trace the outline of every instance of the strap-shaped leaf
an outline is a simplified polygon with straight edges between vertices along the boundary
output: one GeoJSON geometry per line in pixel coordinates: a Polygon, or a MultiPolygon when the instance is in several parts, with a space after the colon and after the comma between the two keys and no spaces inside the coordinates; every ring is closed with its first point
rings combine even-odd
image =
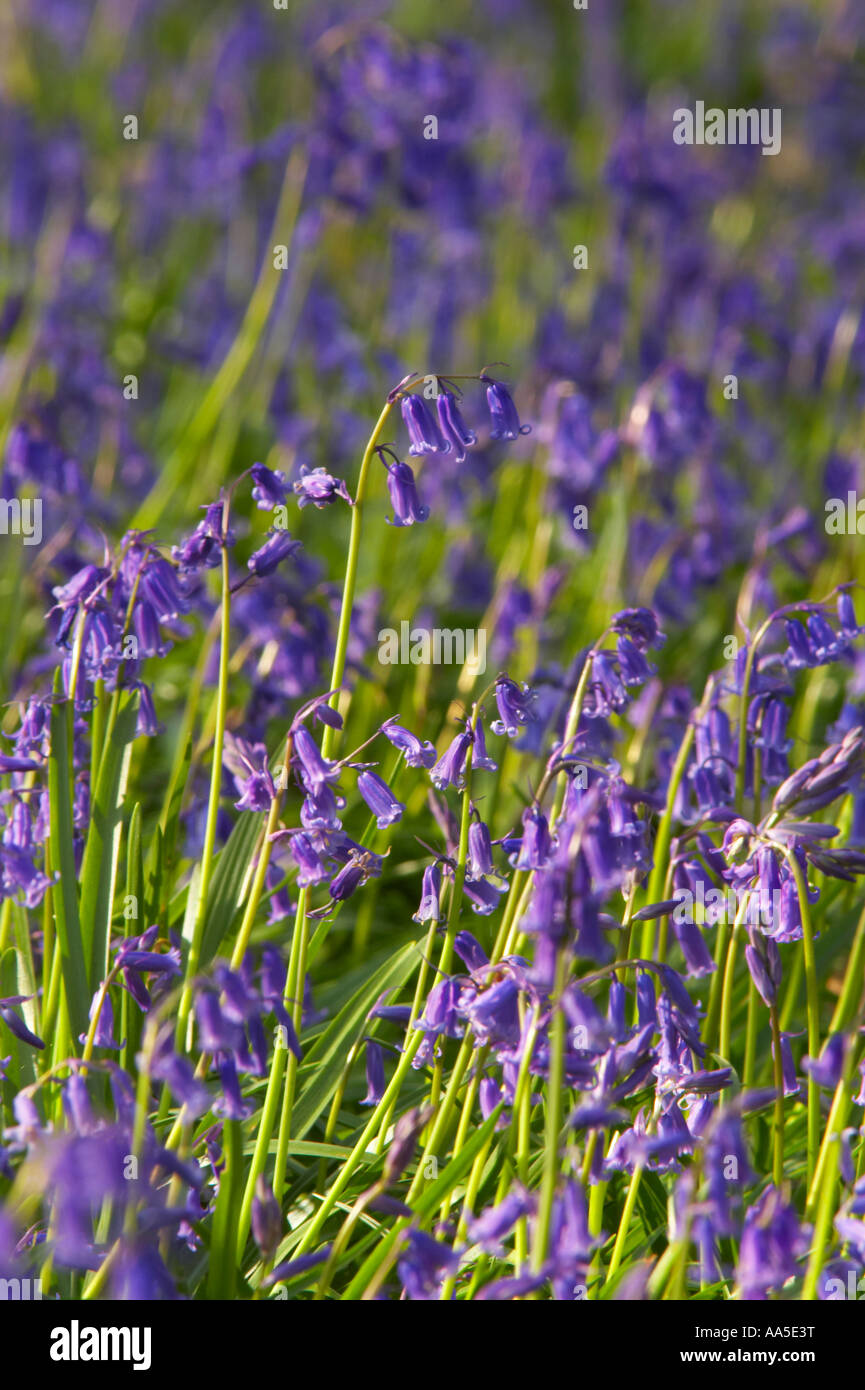
{"type": "Polygon", "coordinates": [[[107,731],[95,792],[92,799],[90,824],[82,863],[80,911],[83,947],[91,992],[95,990],[107,972],[110,928],[122,833],[122,810],[133,741],[136,735],[138,692],[121,693],[115,719],[107,731]]]}
{"type": "Polygon", "coordinates": [[[51,711],[51,745],[48,767],[50,818],[51,863],[60,876],[52,896],[59,944],[64,991],[72,1036],[76,1037],[87,1030],[90,998],[80,924],[76,868],[73,849],[72,788],[69,752],[69,706],[67,701],[56,699],[51,711]]]}

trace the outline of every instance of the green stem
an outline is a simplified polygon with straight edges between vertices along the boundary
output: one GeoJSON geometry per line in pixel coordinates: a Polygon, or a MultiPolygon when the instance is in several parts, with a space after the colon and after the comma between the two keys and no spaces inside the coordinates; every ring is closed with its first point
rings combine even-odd
{"type": "Polygon", "coordinates": [[[228,701],[228,685],[230,646],[230,605],[231,599],[229,557],[226,539],[229,525],[230,497],[225,497],[223,504],[222,527],[222,585],[220,655],[216,704],[216,721],[213,746],[210,789],[203,847],[200,861],[201,869],[199,896],[186,968],[184,985],[179,1006],[176,1036],[180,1047],[185,1046],[185,1035],[192,1003],[192,981],[199,967],[206,915],[209,888],[212,877],[223,769],[223,753],[228,701]]]}
{"type": "MultiPolygon", "coordinates": [[[[815,1061],[819,1056],[820,1042],[819,994],[813,935],[807,884],[797,856],[785,846],[784,852],[796,884],[803,934],[803,952],[806,987],[807,1015],[807,1030],[809,1054],[815,1061]]],[[[807,1168],[809,1184],[813,1176],[819,1140],[820,1110],[819,1088],[815,1079],[809,1074],[807,1088],[807,1168]]]]}
{"type": "Polygon", "coordinates": [[[559,1138],[562,1122],[565,1030],[565,1019],[560,1004],[567,974],[567,955],[565,947],[560,947],[557,964],[554,1012],[550,1027],[550,1054],[546,1117],[544,1166],[533,1253],[533,1268],[536,1273],[543,1267],[549,1250],[550,1226],[558,1174],[558,1158],[559,1138]]]}
{"type": "Polygon", "coordinates": [[[615,1277],[621,1262],[629,1229],[635,1206],[643,1170],[641,1164],[637,1163],[632,1174],[625,1202],[620,1220],[605,1282],[605,1286],[610,1284],[615,1277]]]}
{"type": "Polygon", "coordinates": [[[773,1061],[775,1094],[773,1124],[773,1182],[779,1190],[783,1179],[784,1145],[784,1089],[781,1038],[777,1006],[772,1006],[770,1011],[773,1045],[773,1061]]]}
{"type": "MultiPolygon", "coordinates": [[[[350,535],[339,622],[330,683],[331,694],[330,705],[336,711],[339,703],[339,688],[342,684],[349,638],[357,575],[364,504],[369,472],[376,448],[397,397],[386,401],[363,453],[352,510],[350,535]]],[[[324,758],[330,757],[338,731],[326,724],[323,732],[321,751],[324,758]]]]}

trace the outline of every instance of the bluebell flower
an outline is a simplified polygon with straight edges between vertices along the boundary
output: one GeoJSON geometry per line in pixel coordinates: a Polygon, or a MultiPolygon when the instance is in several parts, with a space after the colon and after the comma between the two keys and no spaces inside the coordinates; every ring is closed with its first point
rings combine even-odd
{"type": "Polygon", "coordinates": [[[473,878],[477,878],[496,873],[492,857],[492,847],[488,827],[480,820],[473,820],[469,826],[468,839],[468,854],[467,863],[468,871],[473,878]]]}
{"type": "Polygon", "coordinates": [[[277,530],[270,534],[264,544],[248,559],[247,566],[258,578],[273,573],[282,561],[295,553],[300,547],[300,542],[292,540],[287,531],[277,530]]]}
{"type": "Polygon", "coordinates": [[[413,1158],[420,1135],[431,1117],[430,1107],[413,1107],[399,1118],[395,1126],[392,1138],[385,1157],[383,1168],[383,1181],[390,1186],[401,1177],[413,1158]]]}
{"type": "Polygon", "coordinates": [[[824,1044],[819,1058],[802,1057],[802,1067],[821,1088],[834,1091],[842,1076],[847,1047],[847,1041],[843,1033],[835,1033],[830,1035],[824,1044]]]}
{"type": "Polygon", "coordinates": [[[445,438],[435,418],[430,411],[422,397],[416,394],[408,394],[401,399],[401,412],[409,434],[410,444],[409,453],[413,456],[439,452],[444,453],[450,452],[452,447],[449,439],[445,438]]]}
{"type": "Polygon", "coordinates": [[[254,1241],[264,1262],[272,1261],[280,1242],[283,1227],[281,1210],[271,1188],[267,1183],[262,1173],[258,1175],[251,1208],[251,1228],[254,1241]]]}
{"type": "Polygon", "coordinates": [[[353,894],[355,890],[371,876],[379,876],[381,872],[381,858],[367,851],[356,851],[352,850],[348,861],[338,872],[329,885],[329,895],[335,901],[345,900],[353,894]]]}
{"type": "Polygon", "coordinates": [[[500,735],[505,734],[512,738],[516,737],[520,731],[520,727],[532,721],[535,718],[532,707],[536,697],[527,685],[522,687],[508,677],[503,675],[496,680],[495,695],[499,718],[491,724],[492,732],[500,735]]]}
{"type": "Polygon", "coordinates": [[[385,1081],[383,1051],[380,1044],[368,1037],[365,1044],[366,1054],[366,1069],[367,1091],[366,1096],[360,1102],[361,1106],[376,1105],[381,1099],[385,1090],[385,1081]]]}
{"type": "Polygon", "coordinates": [[[502,1241],[511,1232],[518,1221],[532,1210],[533,1203],[529,1194],[522,1188],[516,1187],[494,1206],[488,1208],[477,1217],[471,1218],[467,1224],[467,1235],[472,1244],[478,1245],[486,1254],[503,1256],[502,1241]]]}
{"type": "MultiPolygon", "coordinates": [[[[215,568],[221,563],[223,511],[222,502],[204,506],[205,516],[192,533],[177,546],[172,548],[172,557],[182,574],[194,573],[201,569],[215,568]]],[[[234,534],[230,530],[225,543],[231,545],[234,541],[234,534]]]]}
{"type": "Polygon", "coordinates": [[[413,920],[419,923],[432,920],[437,922],[441,920],[440,894],[441,890],[441,872],[438,863],[425,867],[423,875],[421,899],[417,912],[413,916],[413,920]]]}
{"type": "Polygon", "coordinates": [[[293,484],[293,490],[298,496],[298,504],[300,508],[313,504],[316,508],[321,509],[341,498],[350,503],[351,500],[344,480],[335,478],[322,467],[310,469],[301,464],[300,479],[293,484]]]}
{"type": "Polygon", "coordinates": [[[357,782],[358,790],[375,818],[377,826],[382,829],[400,820],[406,807],[396,799],[386,782],[375,773],[364,769],[358,775],[357,782]]]}
{"type": "Polygon", "coordinates": [[[477,939],[469,932],[464,930],[457,933],[454,938],[454,949],[468,969],[473,974],[482,970],[489,965],[489,959],[477,939]]]}
{"type": "Polygon", "coordinates": [[[808,1239],[802,1230],[795,1210],[774,1187],[768,1187],[754,1205],[749,1205],[745,1217],[736,1269],[736,1277],[744,1300],[764,1300],[770,1291],[777,1290],[799,1272],[798,1259],[808,1249],[808,1239]]]}
{"type": "Polygon", "coordinates": [[[851,1248],[859,1262],[865,1261],[865,1221],[858,1220],[846,1216],[836,1215],[834,1222],[835,1228],[841,1240],[851,1248]]]}
{"type": "Polygon", "coordinates": [[[285,506],[287,482],[283,472],[271,470],[261,463],[254,463],[250,470],[253,481],[252,496],[259,510],[272,511],[276,506],[285,506]]]}
{"type": "Polygon", "coordinates": [[[298,887],[306,887],[324,880],[327,876],[327,871],[324,863],[310,836],[302,832],[297,832],[289,836],[289,850],[298,870],[297,883],[298,887]]]}
{"type": "Polygon", "coordinates": [[[473,770],[485,770],[495,772],[498,767],[496,761],[489,756],[487,752],[485,737],[485,731],[482,718],[478,717],[473,732],[473,743],[472,764],[473,770]]]}
{"type": "Polygon", "coordinates": [[[505,881],[492,882],[486,877],[477,878],[467,875],[464,881],[464,894],[472,906],[474,912],[481,915],[488,915],[499,907],[499,895],[507,890],[507,885],[505,881]]]}
{"type": "Polygon", "coordinates": [[[381,731],[394,747],[403,753],[407,765],[411,767],[422,767],[429,769],[436,762],[436,753],[432,743],[420,740],[417,736],[393,720],[389,720],[381,726],[381,731]]]}
{"type": "Polygon", "coordinates": [[[407,526],[426,521],[430,514],[429,508],[420,502],[413,473],[409,465],[395,458],[393,463],[381,456],[388,472],[388,490],[394,513],[393,520],[386,518],[390,524],[398,527],[407,526]]]}
{"type": "Polygon", "coordinates": [[[841,633],[846,640],[850,641],[862,635],[865,630],[857,623],[854,604],[852,596],[848,590],[844,589],[839,592],[837,600],[837,611],[841,633]]]}
{"type": "Polygon", "coordinates": [[[551,839],[547,820],[542,810],[535,805],[531,805],[525,811],[522,818],[523,832],[519,853],[514,862],[516,869],[529,870],[541,868],[548,862],[551,851],[551,839]]]}
{"type": "Polygon", "coordinates": [[[521,424],[515,403],[508,389],[503,383],[495,381],[488,376],[482,373],[479,378],[486,385],[486,396],[491,418],[490,438],[512,440],[523,434],[531,433],[531,425],[521,424]]]}
{"type": "Polygon", "coordinates": [[[261,744],[251,744],[247,740],[226,734],[225,760],[233,775],[240,798],[234,803],[237,809],[259,812],[269,810],[276,793],[275,785],[269,769],[267,748],[261,744]]]}
{"type": "Polygon", "coordinates": [[[406,1235],[406,1249],[397,1262],[397,1272],[408,1299],[429,1301],[438,1298],[443,1280],[456,1273],[459,1267],[459,1258],[452,1249],[425,1232],[413,1228],[406,1235]]]}
{"type": "MultiPolygon", "coordinates": [[[[123,1041],[119,1042],[114,1038],[114,1014],[110,991],[106,990],[103,997],[103,990],[101,985],[96,991],[92,1000],[89,1013],[91,1024],[98,1011],[98,1019],[94,1037],[94,1047],[119,1051],[123,1045],[123,1041]]],[[[80,1040],[83,1044],[87,1039],[87,1033],[80,1035],[80,1040]]]]}
{"type": "Polygon", "coordinates": [[[466,721],[465,729],[454,738],[448,748],[430,770],[430,779],[439,791],[451,785],[461,790],[463,784],[463,776],[467,754],[473,742],[473,737],[470,722],[466,721]]]}
{"type": "Polygon", "coordinates": [[[39,1050],[44,1050],[46,1044],[33,1033],[15,1011],[17,1006],[28,1000],[32,996],[11,996],[0,999],[0,1017],[15,1038],[29,1046],[39,1050]]]}
{"type": "Polygon", "coordinates": [[[454,451],[455,460],[458,464],[464,461],[467,449],[473,446],[477,441],[477,434],[468,427],[463,419],[456,397],[449,389],[440,385],[437,400],[437,413],[441,433],[454,451]]]}
{"type": "Polygon", "coordinates": [[[337,797],[329,785],[322,783],[308,790],[301,807],[300,819],[305,831],[338,831],[342,825],[338,813],[345,803],[343,798],[337,797]]]}
{"type": "Polygon", "coordinates": [[[307,791],[313,791],[328,783],[338,780],[339,774],[338,766],[323,757],[313,737],[304,726],[300,725],[295,730],[293,736],[293,752],[298,764],[302,783],[307,791]]]}

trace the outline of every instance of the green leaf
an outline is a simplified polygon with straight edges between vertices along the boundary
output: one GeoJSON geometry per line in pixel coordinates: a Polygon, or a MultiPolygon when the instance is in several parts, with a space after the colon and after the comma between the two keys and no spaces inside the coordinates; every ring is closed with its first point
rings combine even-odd
{"type": "Polygon", "coordinates": [[[133,740],[136,735],[138,692],[121,693],[115,719],[110,719],[91,810],[90,824],[82,863],[80,912],[84,955],[92,992],[107,973],[110,929],[122,831],[122,810],[133,740]]]}
{"type": "MultiPolygon", "coordinates": [[[[22,1087],[33,1082],[36,1076],[33,1049],[16,1037],[4,1022],[0,1019],[0,1054],[10,1057],[8,1068],[8,1084],[13,1093],[22,1087]]],[[[0,957],[0,997],[10,997],[19,993],[20,965],[17,951],[9,946],[0,957]]]]}
{"type": "MultiPolygon", "coordinates": [[[[51,711],[51,747],[48,764],[50,818],[51,862],[61,877],[52,894],[61,960],[61,969],[72,1038],[87,1031],[90,1000],[80,922],[76,869],[73,848],[69,721],[71,709],[67,700],[56,698],[51,711]]],[[[60,694],[59,675],[55,682],[55,696],[60,694]]]]}
{"type": "Polygon", "coordinates": [[[231,931],[232,925],[245,899],[245,887],[256,844],[265,822],[262,816],[253,812],[244,812],[238,820],[217,860],[209,890],[206,917],[199,965],[202,969],[212,960],[231,931]]]}
{"type": "MultiPolygon", "coordinates": [[[[469,1171],[477,1154],[492,1135],[502,1108],[500,1104],[479,1127],[468,1141],[458,1152],[437,1179],[422,1192],[414,1206],[415,1217],[421,1221],[434,1213],[458,1183],[469,1171]]],[[[404,1219],[399,1222],[388,1235],[373,1251],[361,1267],[351,1284],[342,1296],[344,1301],[358,1300],[380,1265],[396,1247],[407,1223],[404,1219]]]]}
{"type": "Polygon", "coordinates": [[[179,752],[173,769],[165,802],[158,824],[158,833],[151,842],[145,866],[145,877],[150,889],[150,899],[158,908],[153,913],[154,919],[163,915],[158,909],[159,892],[163,873],[174,868],[177,855],[177,840],[181,805],[187,785],[188,771],[192,755],[192,743],[190,737],[186,737],[179,752]]]}
{"type": "Polygon", "coordinates": [[[296,1139],[302,1138],[320,1116],[336,1091],[348,1051],[360,1032],[365,1019],[376,1000],[385,990],[400,988],[419,962],[419,943],[410,942],[392,956],[362,985],[314,1043],[305,1057],[298,1078],[298,1100],[292,1117],[292,1133],[296,1139]]]}

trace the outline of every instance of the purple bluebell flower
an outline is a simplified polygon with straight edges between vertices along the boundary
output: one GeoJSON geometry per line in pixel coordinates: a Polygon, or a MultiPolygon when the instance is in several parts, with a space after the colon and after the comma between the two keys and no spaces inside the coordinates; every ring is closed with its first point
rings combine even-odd
{"type": "Polygon", "coordinates": [[[838,593],[837,604],[837,611],[841,633],[846,640],[851,641],[863,634],[865,630],[857,624],[855,608],[852,596],[847,589],[843,589],[838,593]]]}
{"type": "Polygon", "coordinates": [[[513,440],[522,434],[531,433],[531,425],[521,424],[515,403],[507,387],[502,383],[494,380],[482,373],[479,378],[486,385],[486,396],[491,418],[490,438],[513,440]]]}
{"type": "Polygon", "coordinates": [[[642,652],[651,647],[657,647],[663,645],[666,639],[659,627],[658,620],[652,609],[643,607],[621,610],[615,614],[609,624],[614,633],[626,635],[642,652]]]}
{"type": "Polygon", "coordinates": [[[407,729],[390,719],[381,726],[381,731],[394,747],[403,753],[407,765],[411,767],[422,767],[429,769],[437,761],[434,747],[431,742],[421,740],[407,729]]]}
{"type": "MultiPolygon", "coordinates": [[[[94,1047],[119,1051],[124,1044],[116,1040],[114,1036],[114,1013],[110,993],[107,989],[104,993],[101,985],[94,994],[90,1007],[89,1016],[91,1024],[98,1011],[98,1019],[94,1037],[94,1047]]],[[[87,1042],[87,1033],[80,1035],[80,1042],[87,1042]]]]}
{"type": "Polygon", "coordinates": [[[429,1120],[431,1113],[429,1107],[414,1107],[399,1118],[395,1126],[393,1136],[385,1157],[383,1169],[383,1179],[386,1185],[391,1185],[401,1177],[413,1158],[420,1135],[429,1120]]]}
{"type": "Polygon", "coordinates": [[[234,1057],[229,1054],[223,1054],[218,1065],[218,1070],[222,1092],[221,1096],[215,1100],[212,1107],[215,1114],[231,1120],[244,1120],[253,1112],[256,1104],[252,1101],[244,1101],[241,1093],[236,1063],[234,1057]]]}
{"type": "Polygon", "coordinates": [[[842,1241],[850,1247],[860,1262],[865,1261],[865,1221],[857,1220],[848,1216],[837,1215],[834,1222],[835,1228],[842,1241]]]}
{"type": "Polygon", "coordinates": [[[744,1300],[764,1300],[770,1291],[778,1289],[798,1272],[798,1258],[808,1248],[808,1241],[800,1227],[799,1219],[793,1206],[785,1201],[776,1188],[769,1187],[754,1205],[747,1207],[735,1274],[744,1300]]]}
{"type": "Polygon", "coordinates": [[[463,418],[455,394],[440,384],[437,400],[437,411],[439,424],[442,435],[454,451],[455,460],[458,464],[464,461],[467,449],[477,443],[477,434],[467,426],[463,418]]]}
{"type": "Polygon", "coordinates": [[[367,1092],[365,1098],[359,1103],[363,1106],[376,1105],[381,1099],[385,1090],[385,1081],[383,1051],[381,1045],[373,1039],[367,1038],[365,1043],[367,1092]]]}
{"type": "Polygon", "coordinates": [[[751,977],[757,990],[767,1007],[773,1007],[777,999],[777,988],[772,978],[765,958],[758,945],[750,944],[745,949],[746,960],[751,977]]]}
{"type": "Polygon", "coordinates": [[[458,1011],[463,985],[459,980],[446,977],[433,987],[427,997],[423,1014],[417,1021],[415,1027],[428,1034],[456,1037],[461,1036],[462,1028],[458,1011]]]}
{"type": "Polygon", "coordinates": [[[492,732],[500,735],[505,734],[514,739],[519,733],[521,726],[531,722],[535,717],[532,707],[536,695],[526,686],[521,687],[508,677],[503,675],[496,680],[495,695],[499,718],[491,724],[492,732]]]}
{"type": "Polygon", "coordinates": [[[264,1281],[265,1286],[269,1287],[276,1283],[289,1281],[293,1278],[306,1273],[327,1261],[333,1248],[329,1244],[316,1251],[308,1252],[294,1259],[283,1263],[276,1267],[264,1281]]]}
{"type": "Polygon", "coordinates": [[[507,890],[507,885],[503,880],[494,882],[485,877],[477,878],[467,875],[464,882],[464,894],[471,904],[474,912],[480,915],[488,915],[499,906],[499,895],[507,890]]]}
{"type": "Polygon", "coordinates": [[[357,888],[371,876],[379,876],[381,872],[381,857],[366,851],[352,850],[348,861],[338,872],[329,885],[329,895],[335,901],[343,901],[352,895],[357,888]]]}
{"type": "Polygon", "coordinates": [[[474,728],[473,739],[472,766],[474,770],[485,770],[493,772],[497,770],[498,765],[494,759],[488,755],[486,746],[484,725],[482,718],[478,717],[474,728]]]}
{"type": "Polygon", "coordinates": [[[283,472],[271,470],[261,463],[254,463],[250,470],[253,481],[252,496],[259,510],[272,511],[276,506],[285,506],[287,482],[283,472]]]}
{"type": "Polygon", "coordinates": [[[379,451],[388,473],[388,489],[394,512],[393,520],[386,518],[390,524],[399,527],[408,526],[426,521],[430,514],[429,508],[420,502],[413,473],[409,465],[394,457],[394,462],[389,462],[379,451]]]}
{"type": "Polygon", "coordinates": [[[589,682],[589,691],[591,695],[591,717],[607,717],[612,713],[620,713],[628,706],[628,697],[613,654],[599,650],[592,658],[592,667],[589,682]]]}
{"type": "Polygon", "coordinates": [[[342,825],[338,813],[345,805],[344,799],[336,796],[330,786],[320,782],[316,787],[308,790],[301,807],[300,819],[305,831],[339,831],[342,825]]]}
{"type": "Polygon", "coordinates": [[[316,508],[321,509],[341,498],[347,502],[351,501],[345,481],[335,478],[322,467],[310,469],[301,464],[300,479],[293,484],[293,490],[298,496],[298,504],[300,508],[313,504],[316,508]]]}
{"type": "Polygon", "coordinates": [[[324,880],[327,876],[327,870],[319,853],[310,836],[302,832],[297,832],[289,837],[289,850],[298,870],[297,883],[299,887],[306,887],[324,880]]]}
{"type": "Polygon", "coordinates": [[[452,1249],[425,1232],[414,1229],[407,1233],[405,1250],[397,1263],[397,1272],[408,1299],[429,1301],[438,1298],[443,1280],[458,1271],[459,1257],[452,1249]]]}
{"type": "Polygon", "coordinates": [[[27,1001],[30,996],[10,996],[0,1000],[0,1017],[6,1025],[15,1038],[29,1046],[44,1051],[45,1043],[33,1033],[15,1011],[15,1006],[27,1001]]]}
{"type": "Polygon", "coordinates": [[[468,834],[468,855],[467,864],[470,875],[474,878],[497,873],[492,858],[492,848],[489,830],[482,820],[471,821],[468,834]]]}
{"type": "MultiPolygon", "coordinates": [[[[188,537],[184,539],[180,545],[172,548],[172,558],[176,563],[181,574],[193,573],[201,569],[214,568],[221,563],[223,503],[213,503],[204,508],[205,517],[188,537]]],[[[230,531],[225,543],[231,545],[234,541],[234,535],[230,531]]]]}
{"type": "Polygon", "coordinates": [[[501,1242],[510,1232],[520,1218],[528,1214],[532,1207],[532,1202],[529,1194],[517,1186],[499,1202],[468,1222],[467,1231],[469,1240],[490,1255],[503,1255],[501,1242]]]}
{"type": "Polygon", "coordinates": [[[514,1047],[520,1038],[520,1023],[518,1007],[519,987],[514,979],[506,977],[492,984],[487,988],[460,1002],[460,1011],[467,1019],[479,1042],[514,1047]]]}
{"type": "Polygon", "coordinates": [[[473,742],[473,737],[470,722],[466,721],[465,729],[455,737],[445,752],[430,770],[430,777],[435,787],[440,790],[452,785],[458,789],[462,789],[464,768],[468,751],[473,742]]]}
{"type": "Polygon", "coordinates": [[[276,793],[275,785],[269,769],[267,749],[261,744],[251,744],[247,740],[227,734],[226,738],[225,759],[233,775],[240,798],[235,803],[236,809],[260,812],[269,810],[276,793]]]}
{"type": "Polygon", "coordinates": [[[413,916],[413,920],[419,923],[432,920],[437,922],[441,920],[440,894],[441,890],[441,871],[437,863],[424,868],[421,899],[417,912],[413,916]]]}
{"type": "Polygon", "coordinates": [[[396,799],[386,782],[375,773],[364,769],[358,775],[357,782],[358,790],[375,818],[378,828],[382,829],[400,820],[406,807],[396,799]]]}
{"type": "Polygon", "coordinates": [[[317,789],[326,783],[338,781],[339,771],[337,766],[323,757],[313,737],[304,726],[300,725],[295,729],[293,737],[293,751],[299,765],[300,776],[305,789],[308,791],[317,789]]]}
{"type": "Polygon", "coordinates": [[[264,1261],[268,1262],[272,1260],[279,1245],[283,1227],[281,1210],[272,1190],[262,1174],[258,1175],[251,1208],[251,1227],[253,1238],[264,1261]]]}
{"type": "Polygon", "coordinates": [[[489,963],[489,959],[480,944],[469,931],[461,931],[454,936],[454,949],[469,970],[473,974],[484,969],[489,963]]]}
{"type": "Polygon", "coordinates": [[[409,434],[410,443],[409,454],[416,456],[439,452],[444,453],[450,452],[452,447],[450,442],[443,434],[435,418],[422,398],[416,394],[409,394],[403,397],[401,404],[401,412],[409,434]]]}
{"type": "Polygon", "coordinates": [[[847,1041],[843,1033],[835,1033],[830,1035],[824,1044],[818,1059],[806,1056],[802,1058],[802,1067],[815,1082],[822,1088],[834,1091],[842,1076],[847,1047],[847,1041]]]}
{"type": "Polygon", "coordinates": [[[0,773],[38,771],[40,764],[28,758],[18,757],[12,755],[0,754],[0,773]]]}
{"type": "Polygon", "coordinates": [[[300,542],[292,540],[287,531],[275,530],[269,534],[268,539],[249,559],[247,563],[249,570],[259,577],[265,576],[274,572],[282,561],[296,552],[300,547],[300,542]]]}
{"type": "Polygon", "coordinates": [[[517,869],[530,870],[544,867],[549,860],[552,844],[547,820],[541,808],[531,804],[522,815],[523,832],[519,854],[514,862],[517,869]]]}

